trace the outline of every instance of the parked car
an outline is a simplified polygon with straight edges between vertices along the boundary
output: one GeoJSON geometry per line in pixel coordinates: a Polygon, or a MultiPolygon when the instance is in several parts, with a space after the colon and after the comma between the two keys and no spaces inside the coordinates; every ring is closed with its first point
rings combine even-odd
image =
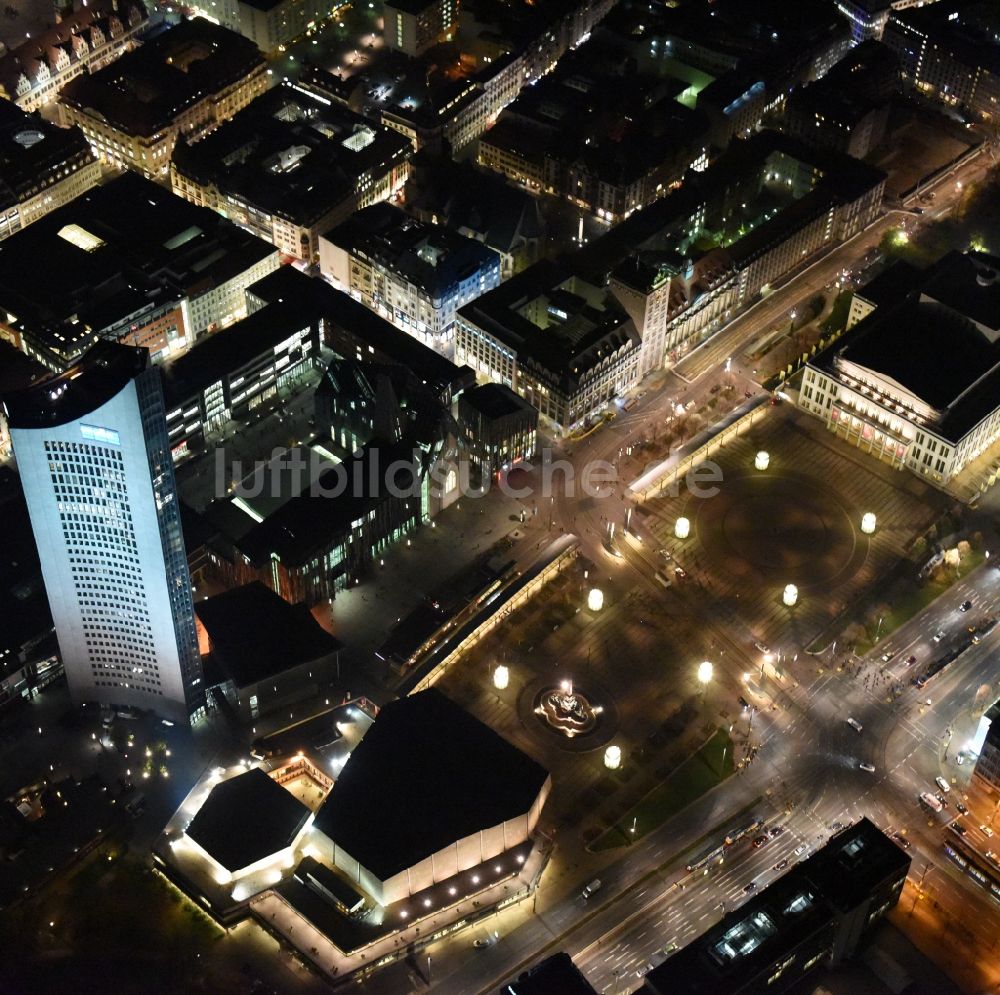
{"type": "Polygon", "coordinates": [[[757,888],[757,885],[755,881],[751,881],[743,888],[744,892],[749,894],[755,892],[757,888]]]}

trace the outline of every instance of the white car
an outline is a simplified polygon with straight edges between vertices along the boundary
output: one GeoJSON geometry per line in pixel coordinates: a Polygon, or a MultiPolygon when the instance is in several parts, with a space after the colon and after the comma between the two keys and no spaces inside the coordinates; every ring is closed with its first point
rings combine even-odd
{"type": "Polygon", "coordinates": [[[863,726],[857,720],[852,717],[848,717],[846,721],[856,732],[861,733],[863,729],[863,726]]]}
{"type": "Polygon", "coordinates": [[[806,853],[808,849],[808,844],[802,844],[793,851],[793,856],[799,857],[806,853]]]}
{"type": "Polygon", "coordinates": [[[950,785],[948,781],[941,776],[935,777],[935,782],[942,792],[946,793],[950,791],[950,785]]]}
{"type": "Polygon", "coordinates": [[[982,833],[989,838],[992,838],[994,834],[992,828],[984,824],[979,826],[979,828],[982,833]]]}
{"type": "Polygon", "coordinates": [[[859,769],[865,771],[869,773],[875,773],[876,767],[869,763],[859,763],[859,769]]]}

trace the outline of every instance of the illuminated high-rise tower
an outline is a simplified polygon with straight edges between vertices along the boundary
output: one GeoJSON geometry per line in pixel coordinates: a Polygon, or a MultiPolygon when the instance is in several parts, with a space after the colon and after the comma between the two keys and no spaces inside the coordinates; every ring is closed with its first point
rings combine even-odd
{"type": "Polygon", "coordinates": [[[197,713],[205,701],[190,582],[167,432],[159,369],[150,365],[146,350],[102,341],[67,372],[4,399],[13,446],[41,562],[41,568],[73,701],[151,708],[163,716],[185,720],[197,713]]]}

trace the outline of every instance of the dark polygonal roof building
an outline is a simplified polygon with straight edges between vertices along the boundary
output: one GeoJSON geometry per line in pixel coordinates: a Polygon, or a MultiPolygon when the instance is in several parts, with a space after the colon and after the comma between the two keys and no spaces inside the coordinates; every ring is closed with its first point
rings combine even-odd
{"type": "Polygon", "coordinates": [[[326,856],[384,905],[477,865],[525,841],[535,826],[550,785],[549,772],[433,687],[386,705],[348,761],[316,818],[316,828],[330,840],[326,856]]]}
{"type": "Polygon", "coordinates": [[[341,643],[321,627],[304,604],[291,605],[258,580],[195,603],[196,615],[208,634],[213,653],[238,687],[246,687],[264,679],[273,677],[293,667],[328,656],[339,650],[341,643]]]}
{"type": "Polygon", "coordinates": [[[310,810],[291,793],[257,767],[215,785],[185,833],[226,871],[234,874],[291,847],[310,816],[310,810]]]}

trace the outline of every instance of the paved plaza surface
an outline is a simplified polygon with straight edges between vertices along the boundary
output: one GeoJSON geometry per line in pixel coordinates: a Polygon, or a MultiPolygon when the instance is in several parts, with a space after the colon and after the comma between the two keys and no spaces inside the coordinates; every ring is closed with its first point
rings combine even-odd
{"type": "Polygon", "coordinates": [[[793,654],[805,650],[830,623],[910,552],[912,541],[934,523],[948,505],[947,497],[907,472],[892,469],[829,434],[821,423],[784,404],[713,456],[724,474],[717,496],[699,498],[682,488],[678,496],[653,499],[643,508],[639,518],[658,543],[670,550],[689,575],[689,583],[677,585],[704,606],[705,612],[730,622],[729,631],[793,654]],[[691,521],[691,537],[683,542],[674,538],[674,523],[682,515],[691,521]],[[868,511],[878,516],[875,535],[866,537],[860,530],[861,516],[868,511]],[[789,609],[781,596],[787,583],[798,587],[799,602],[789,609]],[[770,454],[767,471],[754,470],[755,453],[763,450],[770,454]]]}

